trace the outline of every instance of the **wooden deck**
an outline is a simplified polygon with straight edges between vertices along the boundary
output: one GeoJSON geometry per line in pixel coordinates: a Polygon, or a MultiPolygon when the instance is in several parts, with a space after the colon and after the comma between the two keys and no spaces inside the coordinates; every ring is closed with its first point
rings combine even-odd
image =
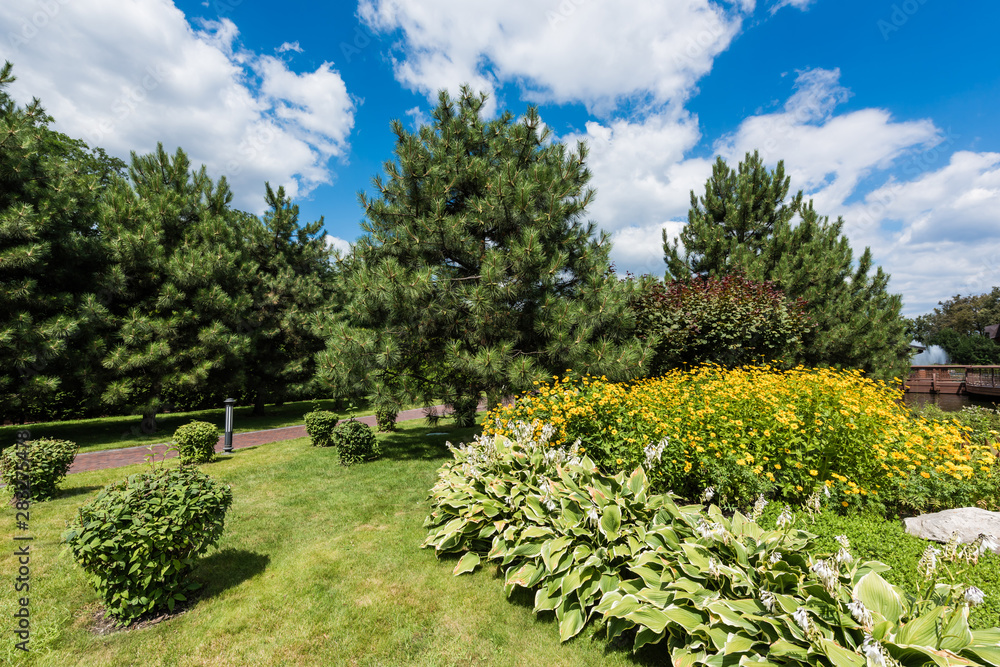
{"type": "Polygon", "coordinates": [[[932,365],[930,366],[912,366],[909,379],[904,383],[905,391],[915,393],[950,394],[967,394],[989,396],[1000,396],[1000,366],[933,365],[932,365]]]}

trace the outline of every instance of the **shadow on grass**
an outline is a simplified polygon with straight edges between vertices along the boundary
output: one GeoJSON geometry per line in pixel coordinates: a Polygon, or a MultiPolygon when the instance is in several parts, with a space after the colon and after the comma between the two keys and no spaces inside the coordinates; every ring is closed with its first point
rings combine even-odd
{"type": "Polygon", "coordinates": [[[54,499],[72,498],[71,497],[87,494],[103,488],[102,486],[82,486],[66,489],[60,489],[54,499]]]}
{"type": "Polygon", "coordinates": [[[204,582],[199,598],[204,601],[218,595],[230,588],[234,587],[264,571],[269,564],[270,558],[266,555],[239,549],[226,548],[215,552],[208,556],[201,559],[192,575],[196,580],[204,582]]]}
{"type": "Polygon", "coordinates": [[[378,434],[382,451],[382,457],[391,460],[431,460],[447,458],[450,454],[445,443],[450,442],[454,445],[472,441],[480,430],[479,426],[464,428],[458,428],[449,425],[433,427],[410,427],[392,432],[378,434]]]}

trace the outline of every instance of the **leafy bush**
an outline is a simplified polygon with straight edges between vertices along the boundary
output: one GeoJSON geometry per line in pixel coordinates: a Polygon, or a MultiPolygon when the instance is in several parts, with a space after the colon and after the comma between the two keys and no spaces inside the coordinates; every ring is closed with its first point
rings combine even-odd
{"type": "Polygon", "coordinates": [[[311,445],[323,447],[336,446],[337,442],[334,434],[334,430],[338,422],[336,415],[332,412],[324,410],[314,410],[304,415],[306,431],[311,439],[311,445]]]}
{"type": "Polygon", "coordinates": [[[199,464],[213,461],[216,457],[215,448],[220,436],[219,430],[215,425],[202,421],[192,421],[177,428],[173,435],[173,440],[178,451],[181,464],[199,464]]]}
{"type": "Polygon", "coordinates": [[[770,282],[757,282],[738,275],[722,277],[700,277],[663,283],[647,279],[631,300],[630,307],[636,314],[638,336],[643,339],[654,337],[658,340],[650,370],[653,375],[684,365],[712,362],[730,366],[773,360],[795,352],[801,344],[802,335],[812,326],[805,312],[805,302],[801,299],[789,299],[770,282]]]}
{"type": "Polygon", "coordinates": [[[232,502],[230,486],[218,483],[195,467],[182,466],[175,468],[154,468],[105,487],[94,500],[81,508],[64,536],[73,554],[102,598],[109,614],[125,625],[146,614],[165,609],[170,611],[200,585],[187,580],[198,558],[217,542],[223,531],[225,515],[232,502]]]}
{"type": "Polygon", "coordinates": [[[64,440],[42,438],[17,444],[6,449],[0,454],[0,476],[9,491],[21,499],[44,500],[54,496],[60,483],[67,473],[74,460],[78,450],[76,443],[64,440]]]}
{"type": "Polygon", "coordinates": [[[350,420],[340,424],[336,430],[336,437],[338,442],[340,463],[347,466],[357,463],[376,459],[382,454],[376,437],[368,425],[355,420],[350,420]]]}
{"type": "Polygon", "coordinates": [[[861,372],[798,368],[780,371],[766,365],[728,370],[709,365],[632,383],[613,384],[595,377],[569,378],[539,385],[537,391],[487,414],[483,434],[507,434],[506,424],[513,420],[543,420],[554,424],[557,445],[579,439],[581,449],[605,471],[631,470],[643,461],[644,446],[664,442],[664,465],[651,475],[654,486],[694,500],[705,487],[716,486],[720,504],[730,509],[747,507],[770,484],[777,496],[799,505],[819,488],[825,487],[841,507],[913,511],[980,504],[989,509],[996,505],[1000,480],[996,457],[988,446],[967,441],[965,430],[953,423],[915,419],[898,400],[901,392],[862,377],[861,372]]]}
{"type": "Polygon", "coordinates": [[[391,408],[380,408],[375,410],[376,424],[377,430],[380,432],[390,432],[395,431],[396,423],[397,411],[391,408]]]}
{"type": "MultiPolygon", "coordinates": [[[[1000,630],[969,631],[968,608],[978,600],[978,593],[962,585],[940,586],[928,597],[911,599],[880,576],[886,565],[855,560],[845,542],[835,554],[824,558],[813,553],[814,535],[795,528],[792,516],[784,511],[775,530],[766,530],[737,511],[729,519],[715,506],[677,506],[671,494],[652,494],[643,466],[614,476],[602,475],[592,461],[552,442],[554,427],[518,423],[507,427],[514,437],[484,436],[454,451],[454,459],[443,466],[431,494],[433,509],[424,526],[429,530],[423,546],[434,548],[437,554],[462,554],[453,572],[457,575],[473,571],[483,560],[498,562],[508,597],[518,587],[534,591],[534,611],[555,613],[562,641],[578,635],[592,616],[603,621],[608,638],[629,637],[635,649],[653,643],[676,664],[752,664],[765,658],[773,664],[885,665],[894,659],[909,665],[936,662],[946,654],[1000,665],[1000,630]]],[[[662,451],[647,447],[647,464],[658,467],[662,451]]]]}

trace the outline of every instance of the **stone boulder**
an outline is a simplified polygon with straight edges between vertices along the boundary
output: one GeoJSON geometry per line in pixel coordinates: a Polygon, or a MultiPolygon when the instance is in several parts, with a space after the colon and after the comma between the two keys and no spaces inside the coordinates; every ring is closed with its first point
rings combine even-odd
{"type": "MultiPolygon", "coordinates": [[[[993,512],[978,508],[958,508],[904,519],[905,529],[908,534],[925,539],[944,543],[949,541],[953,533],[958,531],[960,543],[972,542],[981,534],[992,535],[1000,544],[1000,512],[993,512]]],[[[993,549],[994,553],[1000,553],[1000,546],[993,549]]]]}

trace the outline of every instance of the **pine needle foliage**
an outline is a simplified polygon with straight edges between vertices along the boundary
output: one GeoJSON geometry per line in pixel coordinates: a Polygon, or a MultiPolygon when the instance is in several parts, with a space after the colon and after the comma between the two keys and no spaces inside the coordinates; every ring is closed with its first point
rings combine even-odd
{"type": "Polygon", "coordinates": [[[87,371],[103,353],[101,330],[107,318],[106,300],[97,286],[106,261],[94,222],[101,180],[116,163],[101,152],[95,155],[83,142],[73,140],[48,128],[51,120],[37,99],[27,106],[18,106],[5,90],[15,79],[10,62],[0,68],[0,356],[4,361],[0,373],[0,421],[36,415],[62,392],[72,392],[80,401],[100,393],[93,374],[87,371]]]}
{"type": "Polygon", "coordinates": [[[224,177],[214,184],[203,167],[195,172],[182,149],[170,156],[160,144],[154,153],[140,156],[133,152],[128,181],[118,178],[108,189],[103,200],[102,226],[112,253],[111,277],[116,334],[102,364],[113,373],[113,380],[106,385],[102,400],[111,405],[125,406],[149,416],[163,407],[165,392],[192,393],[211,385],[225,389],[248,350],[250,338],[245,326],[252,300],[246,283],[257,276],[257,267],[245,256],[246,232],[229,206],[232,196],[224,177]]]}
{"type": "Polygon", "coordinates": [[[569,368],[623,379],[638,374],[650,352],[633,336],[634,322],[625,304],[631,285],[619,281],[610,269],[608,236],[595,237],[595,224],[582,218],[592,198],[584,144],[573,150],[551,139],[535,108],[529,108],[519,121],[508,111],[489,121],[481,116],[486,97],[464,87],[456,100],[442,91],[430,124],[410,133],[397,121],[391,126],[396,136],[395,159],[384,164],[385,178],[374,178],[375,196],[359,194],[366,232],[342,264],[351,300],[344,308],[345,321],[331,328],[327,351],[320,355],[321,376],[341,391],[357,391],[363,386],[374,393],[376,406],[397,407],[401,396],[441,397],[460,405],[485,393],[490,401],[531,387],[533,382],[569,368]]]}
{"type": "Polygon", "coordinates": [[[870,249],[866,248],[856,262],[840,218],[833,222],[816,212],[811,201],[804,203],[801,190],[789,197],[790,178],[786,177],[782,160],[771,172],[756,152],[748,153],[735,171],[720,157],[716,162],[701,198],[692,193],[688,222],[678,239],[669,241],[664,231],[663,242],[668,278],[685,279],[693,275],[719,276],[740,273],[753,280],[774,282],[789,298],[806,300],[806,313],[816,326],[803,336],[803,346],[796,360],[806,365],[859,368],[875,378],[891,381],[907,372],[909,364],[909,344],[906,320],[901,317],[902,296],[888,293],[889,274],[873,264],[870,249]]]}

